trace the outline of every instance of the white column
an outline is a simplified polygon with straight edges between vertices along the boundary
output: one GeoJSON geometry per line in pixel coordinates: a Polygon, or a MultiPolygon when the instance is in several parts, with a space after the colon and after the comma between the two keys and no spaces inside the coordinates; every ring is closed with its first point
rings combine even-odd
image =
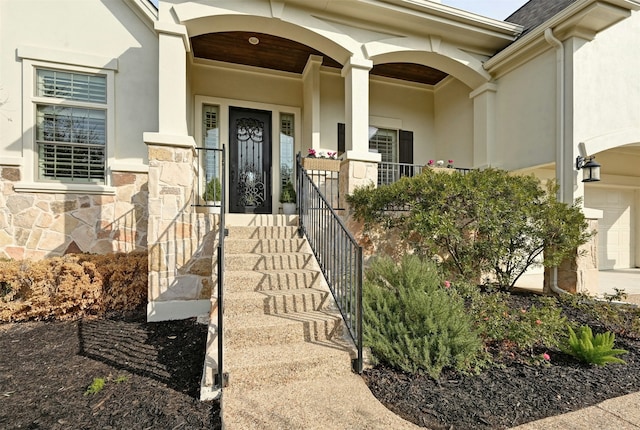
{"type": "Polygon", "coordinates": [[[187,87],[186,54],[190,49],[188,34],[185,26],[172,23],[156,22],[155,29],[159,35],[159,108],[159,133],[169,135],[188,135],[187,120],[187,87]]]}
{"type": "Polygon", "coordinates": [[[345,65],[342,70],[342,76],[345,80],[345,139],[346,159],[353,160],[379,162],[382,155],[369,152],[369,72],[373,66],[372,60],[351,58],[345,65]]]}
{"type": "Polygon", "coordinates": [[[318,150],[321,148],[320,137],[321,133],[320,100],[320,69],[322,62],[322,56],[311,55],[302,74],[303,84],[304,125],[305,123],[304,141],[307,148],[312,148],[318,150]]]}
{"type": "Polygon", "coordinates": [[[495,157],[493,153],[495,146],[496,128],[495,104],[497,85],[490,83],[486,83],[478,88],[469,95],[473,101],[474,117],[473,134],[474,132],[473,145],[473,167],[477,168],[491,165],[495,157]]]}

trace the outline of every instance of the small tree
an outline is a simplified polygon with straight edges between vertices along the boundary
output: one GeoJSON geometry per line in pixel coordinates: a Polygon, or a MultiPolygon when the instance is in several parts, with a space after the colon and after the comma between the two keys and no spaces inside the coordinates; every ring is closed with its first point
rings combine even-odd
{"type": "Polygon", "coordinates": [[[486,275],[501,288],[510,289],[524,272],[543,256],[545,266],[554,266],[588,240],[587,224],[577,203],[569,206],[556,200],[554,184],[545,190],[534,176],[518,176],[496,169],[470,172],[466,175],[437,173],[427,169],[420,176],[403,179],[389,186],[360,188],[347,198],[356,218],[365,222],[365,228],[380,227],[397,231],[415,251],[427,257],[440,256],[444,269],[465,279],[478,281],[486,275]],[[388,207],[403,208],[403,211],[388,211],[388,207]]]}

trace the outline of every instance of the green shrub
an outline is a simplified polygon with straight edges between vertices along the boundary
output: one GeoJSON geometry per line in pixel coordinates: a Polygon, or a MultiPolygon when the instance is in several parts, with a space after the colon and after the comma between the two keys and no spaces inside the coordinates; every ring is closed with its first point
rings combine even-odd
{"type": "Polygon", "coordinates": [[[565,336],[566,324],[566,319],[562,314],[562,310],[555,298],[542,296],[536,298],[530,307],[514,307],[509,293],[499,291],[481,292],[477,286],[462,283],[456,284],[456,288],[467,303],[467,307],[476,327],[487,347],[496,346],[503,355],[512,352],[527,352],[534,358],[534,349],[543,347],[551,349],[560,346],[565,336]]]}
{"type": "Polygon", "coordinates": [[[367,271],[364,286],[364,341],[379,361],[408,372],[425,372],[434,378],[438,377],[443,368],[450,367],[463,371],[470,370],[476,363],[482,352],[482,344],[465,310],[462,298],[451,288],[447,288],[434,265],[429,262],[424,262],[415,256],[405,256],[399,266],[387,258],[376,259],[367,271]]]}
{"type": "Polygon", "coordinates": [[[617,363],[626,364],[623,360],[615,356],[629,352],[622,349],[614,349],[615,336],[612,332],[600,333],[594,337],[592,330],[589,326],[581,326],[576,333],[569,325],[569,329],[568,347],[565,347],[565,351],[584,362],[597,365],[605,365],[609,363],[617,363]]]}
{"type": "Polygon", "coordinates": [[[488,280],[504,289],[510,289],[522,274],[542,257],[546,266],[557,265],[588,239],[587,224],[578,205],[570,206],[557,201],[554,186],[544,189],[535,177],[511,175],[505,171],[494,169],[471,172],[465,175],[437,173],[426,168],[423,173],[415,177],[406,178],[387,186],[358,188],[347,199],[357,219],[365,223],[365,231],[375,228],[394,229],[416,253],[428,258],[438,255],[442,261],[443,270],[457,277],[476,282],[488,275],[488,280]],[[405,211],[388,211],[387,207],[404,207],[405,211]]]}

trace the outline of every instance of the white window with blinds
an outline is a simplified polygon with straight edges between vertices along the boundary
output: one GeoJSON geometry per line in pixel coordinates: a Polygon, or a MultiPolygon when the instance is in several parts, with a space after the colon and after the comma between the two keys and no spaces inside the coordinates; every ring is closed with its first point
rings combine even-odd
{"type": "Polygon", "coordinates": [[[106,75],[64,71],[38,67],[35,71],[36,84],[34,98],[36,119],[35,130],[35,138],[37,158],[37,176],[40,181],[49,181],[81,183],[104,183],[106,174],[107,144],[107,128],[108,96],[106,75]]]}

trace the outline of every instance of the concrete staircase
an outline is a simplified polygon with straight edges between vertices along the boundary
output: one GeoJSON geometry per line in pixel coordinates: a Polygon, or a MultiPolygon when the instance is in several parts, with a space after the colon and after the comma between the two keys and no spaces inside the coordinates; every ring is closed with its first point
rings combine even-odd
{"type": "Polygon", "coordinates": [[[361,378],[352,372],[351,362],[355,352],[329,290],[306,240],[297,237],[296,217],[243,215],[228,215],[227,220],[228,236],[225,243],[225,370],[229,375],[229,385],[223,391],[221,404],[224,429],[315,429],[416,428],[390,412],[373,397],[361,378]]]}

